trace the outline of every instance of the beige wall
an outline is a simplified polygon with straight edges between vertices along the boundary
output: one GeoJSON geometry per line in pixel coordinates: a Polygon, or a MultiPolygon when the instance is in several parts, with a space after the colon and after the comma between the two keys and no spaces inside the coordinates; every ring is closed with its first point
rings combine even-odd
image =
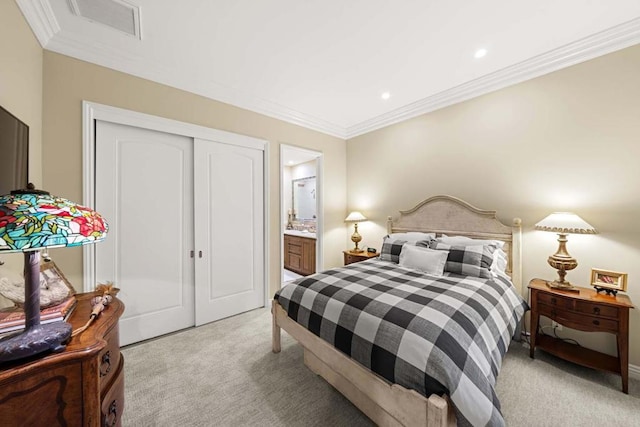
{"type": "MultiPolygon", "coordinates": [[[[629,296],[640,305],[640,167],[640,45],[379,130],[347,141],[348,187],[348,209],[360,211],[372,221],[361,224],[360,233],[379,247],[385,231],[385,217],[412,207],[425,198],[436,194],[449,194],[463,199],[478,207],[497,210],[499,219],[509,223],[514,216],[523,219],[523,280],[527,283],[533,277],[554,278],[555,273],[545,261],[557,249],[556,234],[532,230],[535,223],[554,211],[574,211],[599,230],[596,236],[569,235],[568,251],[578,259],[579,266],[566,277],[577,284],[588,285],[591,267],[601,268],[629,273],[629,296]]],[[[576,332],[577,339],[583,344],[615,354],[614,338],[606,334],[590,335],[576,332]]],[[[640,365],[640,309],[631,310],[631,364],[640,365]]]]}
{"type": "MultiPolygon", "coordinates": [[[[42,75],[43,51],[14,1],[0,1],[0,105],[16,116],[29,126],[30,155],[29,178],[38,188],[42,186],[41,144],[42,126],[42,75]]],[[[13,272],[21,272],[23,267],[23,258],[20,254],[0,255],[0,260],[5,261],[7,265],[0,267],[0,274],[3,269],[9,269],[13,272]]],[[[5,301],[0,301],[0,305],[4,305],[5,301]]]]}
{"type": "MultiPolygon", "coordinates": [[[[344,217],[346,202],[346,146],[345,141],[261,115],[143,79],[46,51],[44,55],[44,120],[43,175],[47,190],[75,201],[82,201],[82,117],[81,102],[85,100],[269,140],[269,217],[268,237],[270,244],[268,263],[270,268],[269,282],[271,295],[280,287],[280,259],[279,144],[286,143],[323,152],[325,164],[325,234],[324,259],[327,266],[339,265],[345,238],[344,217]]],[[[82,283],[81,249],[60,249],[50,251],[69,279],[80,288],[82,283]]]]}

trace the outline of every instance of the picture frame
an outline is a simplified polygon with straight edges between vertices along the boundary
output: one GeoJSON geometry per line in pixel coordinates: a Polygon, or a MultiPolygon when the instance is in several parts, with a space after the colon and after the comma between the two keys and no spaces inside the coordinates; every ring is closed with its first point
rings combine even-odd
{"type": "Polygon", "coordinates": [[[627,273],[617,272],[595,268],[591,268],[591,285],[599,291],[602,290],[608,290],[615,291],[614,294],[619,291],[626,292],[627,288],[627,273]]]}

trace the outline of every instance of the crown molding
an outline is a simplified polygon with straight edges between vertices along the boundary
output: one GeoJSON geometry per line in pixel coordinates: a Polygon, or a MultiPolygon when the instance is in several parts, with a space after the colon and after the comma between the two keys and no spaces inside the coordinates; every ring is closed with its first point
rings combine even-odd
{"type": "Polygon", "coordinates": [[[240,89],[222,85],[211,81],[203,82],[180,75],[176,71],[156,64],[152,66],[144,63],[134,55],[126,55],[120,50],[94,40],[89,43],[84,36],[61,31],[50,4],[50,0],[16,0],[23,14],[43,48],[82,60],[200,95],[205,97],[342,139],[348,139],[489,93],[534,78],[640,43],[640,17],[537,56],[425,98],[365,121],[345,127],[255,96],[240,89]]]}
{"type": "Polygon", "coordinates": [[[50,40],[47,46],[48,50],[142,78],[163,84],[267,116],[342,139],[346,139],[345,128],[329,122],[284,106],[268,100],[257,97],[235,88],[218,84],[217,82],[197,80],[160,64],[151,64],[142,61],[135,55],[128,55],[121,50],[95,40],[88,41],[85,37],[64,30],[50,40]]]}
{"type": "Polygon", "coordinates": [[[413,103],[346,128],[346,138],[348,139],[427,113],[458,103],[574,65],[636,44],[640,43],[640,17],[632,20],[524,61],[420,100],[413,103]]]}
{"type": "Polygon", "coordinates": [[[51,7],[49,0],[17,0],[17,3],[22,13],[42,47],[45,48],[49,42],[61,29],[59,24],[51,7]]]}

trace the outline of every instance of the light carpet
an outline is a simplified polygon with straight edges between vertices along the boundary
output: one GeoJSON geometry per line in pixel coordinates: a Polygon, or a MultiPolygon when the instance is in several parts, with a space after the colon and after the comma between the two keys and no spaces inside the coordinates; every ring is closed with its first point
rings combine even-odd
{"type": "MultiPolygon", "coordinates": [[[[127,347],[122,350],[125,360],[125,407],[123,421],[124,426],[371,426],[372,422],[338,392],[304,366],[302,348],[283,331],[281,354],[271,353],[271,316],[268,310],[260,309],[202,326],[127,347]]],[[[561,360],[538,350],[534,361],[528,357],[528,348],[513,342],[504,360],[496,388],[508,426],[640,426],[640,381],[630,379],[629,395],[622,394],[620,377],[581,367],[561,360]]]]}

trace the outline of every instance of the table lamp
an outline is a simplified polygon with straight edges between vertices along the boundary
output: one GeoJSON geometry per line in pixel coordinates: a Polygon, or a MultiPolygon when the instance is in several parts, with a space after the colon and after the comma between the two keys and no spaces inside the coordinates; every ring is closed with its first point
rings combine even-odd
{"type": "Polygon", "coordinates": [[[551,214],[536,224],[534,229],[558,233],[558,238],[559,246],[555,254],[548,257],[548,264],[552,267],[558,270],[559,278],[552,282],[546,282],[549,287],[563,290],[574,291],[577,289],[567,281],[565,281],[566,271],[571,270],[576,268],[578,264],[577,260],[568,253],[566,248],[567,238],[567,234],[596,234],[597,230],[577,215],[573,213],[565,212],[557,212],[551,214]]]}
{"type": "Polygon", "coordinates": [[[354,211],[349,214],[345,220],[345,222],[354,222],[354,232],[351,237],[351,239],[355,244],[355,248],[350,251],[354,252],[363,252],[363,250],[358,247],[358,244],[362,239],[361,235],[358,232],[358,222],[368,220],[364,215],[357,211],[354,211]]]}
{"type": "Polygon", "coordinates": [[[0,341],[0,363],[29,357],[49,350],[62,351],[65,347],[65,342],[71,335],[71,325],[63,321],[45,324],[40,324],[40,248],[71,247],[98,242],[105,238],[108,228],[107,224],[97,212],[59,197],[52,196],[46,191],[36,190],[31,183],[26,190],[14,190],[8,195],[0,196],[0,253],[24,252],[25,305],[25,328],[23,332],[0,341]]]}

